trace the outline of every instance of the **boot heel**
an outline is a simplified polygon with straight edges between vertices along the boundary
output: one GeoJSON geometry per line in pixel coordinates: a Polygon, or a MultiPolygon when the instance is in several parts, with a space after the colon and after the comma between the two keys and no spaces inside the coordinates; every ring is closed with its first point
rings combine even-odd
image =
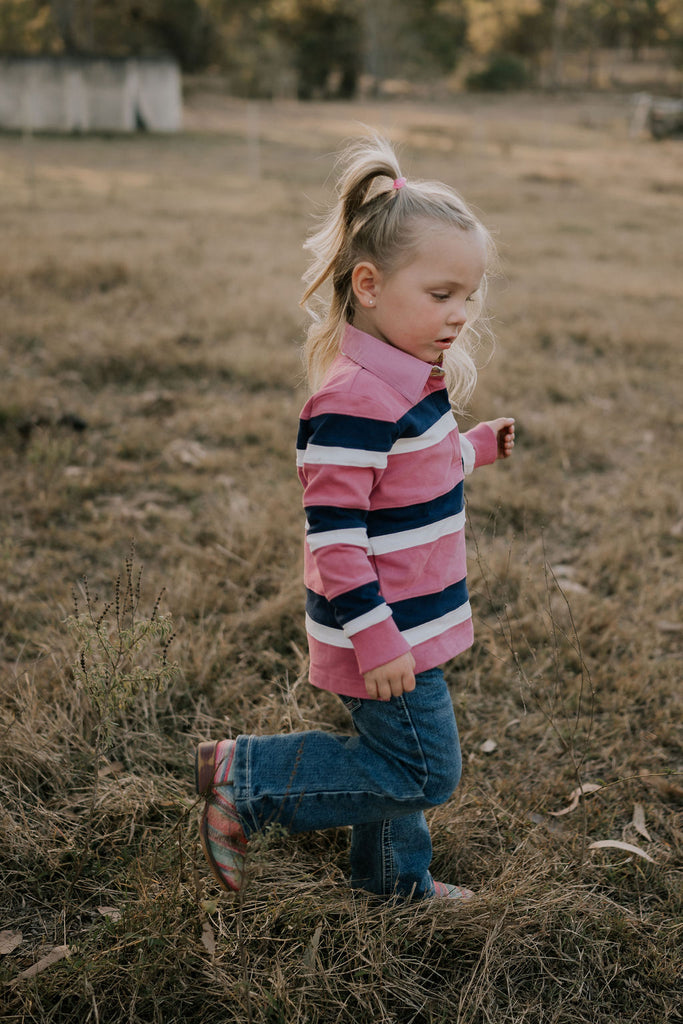
{"type": "Polygon", "coordinates": [[[217,743],[216,741],[208,741],[198,744],[195,754],[195,788],[198,795],[207,798],[210,796],[213,785],[213,781],[215,770],[215,754],[217,743]]]}

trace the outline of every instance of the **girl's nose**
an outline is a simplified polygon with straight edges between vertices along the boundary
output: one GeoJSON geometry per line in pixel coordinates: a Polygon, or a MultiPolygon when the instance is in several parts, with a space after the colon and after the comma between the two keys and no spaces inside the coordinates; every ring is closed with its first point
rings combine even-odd
{"type": "Polygon", "coordinates": [[[454,325],[463,325],[467,320],[467,310],[465,301],[459,301],[453,305],[449,311],[447,322],[454,325]]]}

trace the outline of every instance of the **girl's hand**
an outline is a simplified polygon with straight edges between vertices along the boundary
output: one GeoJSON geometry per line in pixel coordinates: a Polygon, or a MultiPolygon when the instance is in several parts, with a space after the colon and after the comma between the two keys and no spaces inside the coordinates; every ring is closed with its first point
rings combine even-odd
{"type": "Polygon", "coordinates": [[[399,696],[403,693],[413,691],[416,685],[414,672],[415,660],[411,652],[407,653],[381,666],[364,674],[366,690],[370,699],[388,701],[394,696],[399,696]]]}
{"type": "Polygon", "coordinates": [[[514,419],[505,417],[501,417],[485,423],[495,432],[497,439],[498,459],[503,459],[511,457],[515,442],[515,434],[514,419]]]}

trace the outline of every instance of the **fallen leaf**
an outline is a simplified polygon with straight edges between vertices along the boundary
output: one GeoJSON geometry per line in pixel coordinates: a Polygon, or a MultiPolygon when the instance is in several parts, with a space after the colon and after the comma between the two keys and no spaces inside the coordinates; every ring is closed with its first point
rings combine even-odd
{"type": "Polygon", "coordinates": [[[121,912],[117,908],[104,906],[97,907],[97,909],[100,914],[105,917],[110,919],[115,922],[120,920],[121,916],[121,912]]]}
{"type": "Polygon", "coordinates": [[[612,848],[640,856],[650,862],[655,863],[653,859],[647,852],[636,846],[625,842],[614,840],[606,840],[602,841],[597,841],[589,845],[587,849],[593,849],[612,848]]]}
{"type": "Polygon", "coordinates": [[[4,930],[0,932],[0,955],[6,955],[14,951],[23,941],[23,934],[19,931],[4,930]]]}
{"type": "Polygon", "coordinates": [[[63,945],[54,948],[36,963],[18,975],[16,979],[29,979],[36,976],[63,959],[69,956],[69,946],[63,945]]]}
{"type": "Polygon", "coordinates": [[[216,946],[215,939],[212,927],[208,921],[203,921],[202,927],[201,942],[211,957],[215,956],[216,946]]]}
{"type": "Polygon", "coordinates": [[[645,819],[644,810],[641,804],[636,803],[634,806],[632,824],[636,831],[646,839],[651,842],[652,840],[646,826],[645,819]]]}
{"type": "Polygon", "coordinates": [[[316,928],[312,937],[305,951],[303,959],[304,966],[309,970],[313,970],[315,966],[316,958],[319,944],[322,933],[323,927],[322,923],[319,923],[316,928]]]}
{"type": "Polygon", "coordinates": [[[486,754],[490,754],[494,752],[497,748],[497,744],[493,739],[488,739],[479,747],[480,751],[486,754]]]}
{"type": "Polygon", "coordinates": [[[557,817],[565,815],[576,809],[578,807],[581,797],[598,791],[603,787],[599,784],[589,783],[584,783],[570,793],[570,803],[567,807],[555,812],[551,811],[547,812],[552,816],[557,817]]]}
{"type": "Polygon", "coordinates": [[[583,594],[588,592],[587,587],[575,580],[577,569],[571,565],[565,564],[559,564],[550,567],[551,572],[561,590],[564,591],[583,594]]]}
{"type": "Polygon", "coordinates": [[[672,526],[670,531],[671,535],[675,537],[679,537],[683,536],[683,519],[682,519],[672,526]]]}
{"type": "Polygon", "coordinates": [[[179,463],[185,466],[192,467],[196,467],[205,463],[208,457],[208,452],[206,448],[198,442],[188,439],[178,438],[168,443],[164,449],[163,456],[166,462],[179,463]]]}
{"type": "Polygon", "coordinates": [[[562,579],[560,583],[561,590],[565,592],[579,594],[586,594],[590,592],[587,587],[579,582],[568,579],[562,579]]]}
{"type": "Polygon", "coordinates": [[[543,826],[550,832],[557,835],[564,834],[565,830],[564,826],[560,823],[550,820],[543,815],[536,812],[531,812],[528,818],[535,824],[543,826]]]}

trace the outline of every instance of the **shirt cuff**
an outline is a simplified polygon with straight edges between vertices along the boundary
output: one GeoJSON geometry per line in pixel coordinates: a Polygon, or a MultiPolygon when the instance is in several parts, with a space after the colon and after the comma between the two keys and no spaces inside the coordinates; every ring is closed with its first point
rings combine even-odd
{"type": "Polygon", "coordinates": [[[364,674],[401,656],[411,650],[411,646],[400,633],[392,616],[353,635],[351,639],[361,674],[364,674]]]}
{"type": "Polygon", "coordinates": [[[496,433],[487,423],[481,423],[463,435],[463,438],[471,444],[474,450],[474,461],[473,468],[494,463],[498,455],[498,443],[496,433]]]}

